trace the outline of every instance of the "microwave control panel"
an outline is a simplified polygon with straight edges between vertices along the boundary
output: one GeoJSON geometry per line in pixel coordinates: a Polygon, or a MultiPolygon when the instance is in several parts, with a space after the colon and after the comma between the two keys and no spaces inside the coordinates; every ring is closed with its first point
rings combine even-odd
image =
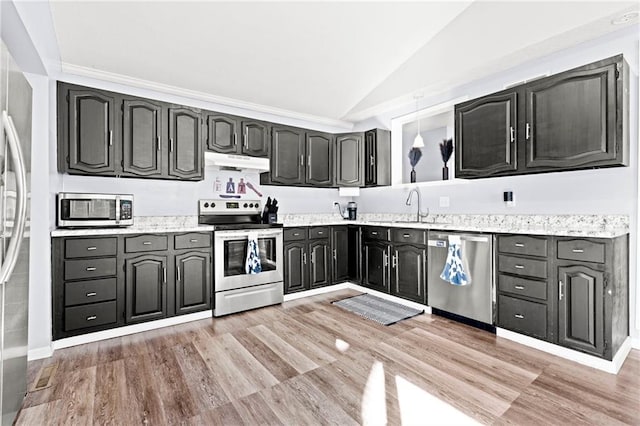
{"type": "Polygon", "coordinates": [[[132,201],[128,200],[121,200],[120,203],[120,219],[123,220],[127,220],[132,219],[132,201]]]}

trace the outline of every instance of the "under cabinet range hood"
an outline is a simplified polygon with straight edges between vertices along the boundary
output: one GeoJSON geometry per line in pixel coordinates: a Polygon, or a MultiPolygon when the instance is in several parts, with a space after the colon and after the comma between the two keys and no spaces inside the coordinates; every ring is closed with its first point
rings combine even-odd
{"type": "Polygon", "coordinates": [[[206,151],[204,156],[205,160],[205,166],[207,167],[211,166],[229,170],[254,170],[262,172],[268,172],[270,169],[268,158],[262,158],[238,155],[215,153],[206,151]]]}

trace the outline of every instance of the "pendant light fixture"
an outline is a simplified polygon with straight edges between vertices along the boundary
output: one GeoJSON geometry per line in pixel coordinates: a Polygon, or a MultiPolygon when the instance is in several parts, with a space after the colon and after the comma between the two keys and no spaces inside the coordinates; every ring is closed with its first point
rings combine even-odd
{"type": "Polygon", "coordinates": [[[416,101],[416,117],[418,124],[418,131],[413,143],[412,147],[415,148],[422,148],[424,147],[424,143],[420,130],[420,120],[418,116],[418,100],[423,97],[420,93],[414,96],[414,97],[416,101]]]}

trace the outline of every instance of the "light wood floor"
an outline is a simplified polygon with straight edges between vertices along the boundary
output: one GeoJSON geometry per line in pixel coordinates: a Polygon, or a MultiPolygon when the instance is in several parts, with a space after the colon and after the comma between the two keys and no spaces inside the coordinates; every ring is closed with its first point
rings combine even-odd
{"type": "Polygon", "coordinates": [[[29,363],[30,384],[53,369],[49,387],[28,393],[16,424],[23,425],[60,424],[142,424],[298,425],[315,424],[467,424],[475,421],[486,424],[564,425],[585,424],[640,424],[640,352],[633,350],[617,377],[518,344],[437,316],[421,315],[386,328],[335,307],[330,302],[358,293],[347,289],[218,319],[210,319],[56,351],[52,358],[29,363]]]}

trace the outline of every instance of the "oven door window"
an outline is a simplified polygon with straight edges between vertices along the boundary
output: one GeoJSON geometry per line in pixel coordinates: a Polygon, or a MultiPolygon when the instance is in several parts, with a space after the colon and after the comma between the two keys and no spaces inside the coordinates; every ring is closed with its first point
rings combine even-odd
{"type": "MultiPolygon", "coordinates": [[[[245,237],[235,240],[228,240],[224,242],[224,277],[246,275],[246,264],[248,245],[248,241],[245,237]]],[[[267,238],[258,238],[258,250],[263,273],[276,270],[276,237],[269,237],[267,238]]]]}

